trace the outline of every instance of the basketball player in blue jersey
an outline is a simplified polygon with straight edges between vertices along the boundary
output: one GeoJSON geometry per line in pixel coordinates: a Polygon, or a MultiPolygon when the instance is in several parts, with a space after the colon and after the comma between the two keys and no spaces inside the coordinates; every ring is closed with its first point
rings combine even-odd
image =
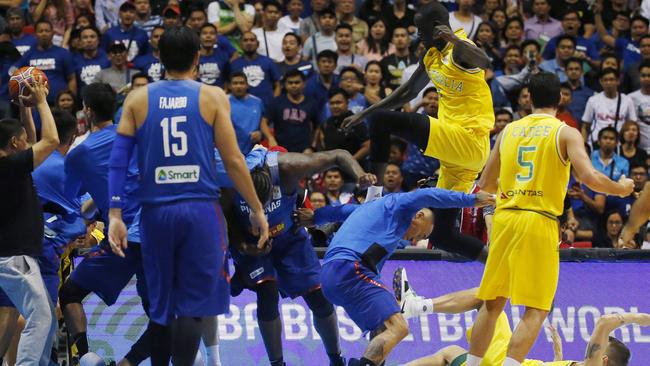
{"type": "Polygon", "coordinates": [[[175,365],[191,365],[196,355],[201,334],[201,317],[215,316],[227,312],[229,305],[228,286],[225,282],[224,257],[227,244],[225,223],[218,200],[218,189],[214,147],[219,150],[236,189],[240,192],[251,209],[250,217],[253,232],[259,236],[258,246],[265,247],[268,237],[268,227],[262,205],[256,195],[253,183],[236,141],[227,97],[220,88],[204,85],[193,80],[199,57],[199,38],[193,30],[184,27],[167,29],[159,41],[160,57],[166,72],[166,79],[135,90],[128,95],[111,154],[109,185],[110,204],[109,239],[113,251],[123,257],[129,249],[123,211],[127,208],[124,189],[131,156],[136,145],[140,181],[139,199],[142,206],[140,228],[143,258],[150,305],[151,360],[153,365],[168,365],[170,357],[175,365]]]}
{"type": "MultiPolygon", "coordinates": [[[[340,366],[344,365],[340,347],[336,312],[331,303],[326,300],[320,288],[320,265],[306,230],[294,227],[292,214],[296,206],[300,180],[334,166],[338,166],[362,185],[370,185],[376,182],[374,175],[366,174],[350,153],[344,150],[335,150],[311,154],[293,153],[279,153],[258,146],[246,155],[246,162],[250,170],[258,197],[264,204],[264,211],[268,218],[272,249],[260,253],[255,245],[249,248],[247,244],[256,242],[256,235],[246,230],[252,226],[249,220],[250,208],[238,193],[232,200],[228,190],[222,190],[222,198],[229,223],[230,250],[235,263],[236,271],[231,283],[233,295],[238,295],[244,287],[257,293],[257,320],[271,366],[284,365],[282,345],[282,326],[279,314],[279,293],[284,297],[294,297],[302,296],[314,315],[314,325],[322,340],[331,365],[340,366]]],[[[222,169],[218,168],[222,188],[230,186],[229,181],[223,179],[222,169]]]]}
{"type": "Polygon", "coordinates": [[[483,206],[494,203],[494,196],[486,193],[468,194],[434,188],[421,188],[410,193],[396,193],[360,206],[349,216],[335,235],[326,253],[320,278],[324,295],[334,304],[342,306],[351,318],[364,331],[377,331],[386,328],[383,332],[372,339],[361,359],[349,364],[368,365],[380,365],[386,358],[390,352],[408,333],[408,325],[400,313],[401,309],[392,294],[380,281],[379,274],[384,263],[394,251],[401,240],[415,241],[427,238],[433,229],[433,209],[444,208],[483,206]]]}

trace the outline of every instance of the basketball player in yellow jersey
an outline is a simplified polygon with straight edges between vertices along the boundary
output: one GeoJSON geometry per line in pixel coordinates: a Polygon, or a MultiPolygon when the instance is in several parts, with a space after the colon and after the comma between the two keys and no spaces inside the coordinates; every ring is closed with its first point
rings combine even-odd
{"type": "MultiPolygon", "coordinates": [[[[444,6],[435,1],[421,7],[416,14],[414,19],[419,35],[427,50],[412,77],[389,96],[365,110],[344,120],[342,127],[345,131],[367,119],[370,125],[370,157],[373,172],[381,177],[389,156],[390,136],[397,135],[416,145],[426,155],[441,160],[441,169],[437,187],[468,193],[486,162],[489,152],[489,133],[494,123],[494,115],[490,90],[484,79],[484,69],[491,67],[489,57],[470,40],[462,29],[452,33],[449,24],[449,14],[444,6]],[[395,112],[390,110],[399,108],[412,99],[428,84],[431,79],[440,95],[438,115],[435,119],[424,114],[395,112]]],[[[484,260],[488,254],[479,239],[463,236],[454,229],[460,209],[444,209],[435,211],[436,223],[431,237],[436,247],[461,254],[472,259],[484,260]]]]}
{"type": "Polygon", "coordinates": [[[470,344],[467,366],[478,366],[489,345],[497,319],[509,297],[513,305],[524,305],[526,310],[511,339],[504,366],[520,365],[535,341],[553,300],[558,282],[559,264],[558,242],[559,238],[557,216],[561,216],[572,164],[576,178],[595,191],[613,195],[626,196],[633,191],[633,180],[623,177],[617,182],[612,181],[593,167],[584,149],[584,142],[579,131],[567,126],[555,117],[560,97],[560,82],[556,75],[546,72],[532,75],[528,85],[534,113],[505,127],[498,138],[479,182],[480,187],[487,192],[497,192],[497,202],[491,235],[490,253],[477,297],[485,302],[478,314],[470,344]]]}

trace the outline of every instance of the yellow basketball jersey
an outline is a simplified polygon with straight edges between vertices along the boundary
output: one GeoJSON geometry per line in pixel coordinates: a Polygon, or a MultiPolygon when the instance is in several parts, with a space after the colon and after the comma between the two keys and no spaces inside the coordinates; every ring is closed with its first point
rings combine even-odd
{"type": "Polygon", "coordinates": [[[559,131],[567,125],[552,116],[541,114],[533,114],[507,125],[502,132],[500,151],[499,189],[497,197],[497,210],[506,209],[520,209],[538,212],[553,219],[562,214],[564,198],[566,194],[570,171],[569,162],[563,160],[559,147],[559,131]]]}
{"type": "MultiPolygon", "coordinates": [[[[452,123],[459,124],[466,128],[472,129],[481,134],[488,133],[494,126],[494,113],[490,89],[484,78],[484,71],[479,68],[466,69],[457,64],[453,59],[453,53],[454,45],[450,43],[441,51],[433,47],[428,50],[423,59],[423,63],[428,74],[439,94],[439,103],[438,118],[444,123],[452,123]]],[[[460,29],[454,33],[458,38],[465,42],[474,43],[466,37],[464,30],[460,29]]]]}
{"type": "Polygon", "coordinates": [[[527,359],[520,365],[525,366],[571,366],[578,362],[576,361],[561,361],[545,362],[537,360],[531,360],[527,359]]]}

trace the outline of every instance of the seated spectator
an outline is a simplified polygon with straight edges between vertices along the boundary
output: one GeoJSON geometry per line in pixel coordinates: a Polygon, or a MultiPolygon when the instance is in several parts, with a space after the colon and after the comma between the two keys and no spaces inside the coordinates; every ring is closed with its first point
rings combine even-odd
{"type": "Polygon", "coordinates": [[[363,92],[367,105],[371,105],[379,101],[392,93],[391,89],[383,85],[385,85],[383,77],[381,65],[378,61],[371,61],[366,64],[365,73],[365,86],[363,92]]]}
{"type": "Polygon", "coordinates": [[[616,181],[623,175],[629,176],[629,163],[626,158],[623,157],[616,153],[618,138],[618,133],[614,127],[605,127],[598,132],[598,144],[599,148],[593,151],[591,155],[592,163],[595,169],[607,176],[612,180],[616,181]]]}
{"type": "Polygon", "coordinates": [[[356,52],[361,55],[367,58],[368,61],[381,61],[383,57],[385,57],[395,52],[395,47],[389,40],[387,36],[387,31],[384,20],[380,17],[375,17],[369,24],[370,27],[368,36],[360,41],[356,45],[356,52]]]}
{"type": "Polygon", "coordinates": [[[401,166],[406,156],[407,143],[401,139],[396,137],[392,137],[390,141],[390,145],[389,162],[401,166]]]}
{"type": "Polygon", "coordinates": [[[329,95],[329,105],[331,109],[331,115],[322,127],[322,139],[325,150],[343,149],[349,152],[357,161],[361,161],[369,154],[369,137],[366,125],[362,123],[356,126],[350,131],[346,133],[340,130],[340,126],[344,119],[353,114],[349,109],[349,94],[342,89],[333,89],[329,95]]]}
{"type": "Polygon", "coordinates": [[[362,40],[368,36],[368,24],[355,16],[356,12],[356,5],[355,0],[335,0],[337,17],[340,24],[348,24],[352,29],[352,42],[356,43],[362,40]]]}
{"type": "Polygon", "coordinates": [[[219,31],[219,34],[226,36],[236,50],[242,52],[240,42],[244,32],[252,30],[255,13],[255,7],[246,1],[210,1],[207,7],[208,22],[215,25],[219,31]]]}
{"type": "Polygon", "coordinates": [[[287,94],[282,94],[274,99],[267,114],[270,124],[274,127],[275,139],[279,145],[284,147],[291,152],[313,152],[316,144],[315,133],[320,123],[320,111],[315,100],[305,97],[304,93],[305,83],[305,77],[299,70],[291,70],[284,76],[283,83],[287,94]]]}
{"type": "Polygon", "coordinates": [[[511,112],[506,109],[500,109],[495,112],[495,121],[494,128],[490,132],[490,148],[492,149],[497,138],[499,134],[505,127],[513,121],[513,116],[511,112]]]}
{"type": "Polygon", "coordinates": [[[473,41],[486,52],[492,64],[492,70],[494,71],[502,68],[502,62],[499,47],[499,34],[495,25],[489,22],[483,22],[479,24],[475,35],[473,41]]]}
{"type": "Polygon", "coordinates": [[[572,93],[571,86],[566,82],[561,84],[560,93],[560,99],[556,115],[556,119],[557,118],[573,128],[579,129],[579,125],[571,113],[567,108],[570,104],[572,100],[572,93]]]}
{"type": "Polygon", "coordinates": [[[327,170],[324,175],[324,182],[326,189],[326,194],[327,204],[333,206],[338,206],[350,203],[355,203],[354,195],[351,193],[342,191],[344,184],[342,171],[338,167],[334,167],[327,170]]]}
{"type": "Polygon", "coordinates": [[[559,77],[560,82],[567,82],[567,76],[565,72],[566,61],[573,56],[576,51],[576,42],[574,37],[567,35],[562,35],[557,38],[556,58],[543,61],[539,66],[540,69],[555,74],[559,77]]]}
{"type": "Polygon", "coordinates": [[[563,33],[562,25],[560,21],[551,17],[550,15],[551,7],[548,0],[533,0],[533,10],[534,16],[526,20],[524,29],[525,35],[525,39],[539,41],[543,46],[551,39],[563,33]]]}
{"type": "Polygon", "coordinates": [[[596,2],[593,7],[596,28],[601,42],[607,46],[615,50],[617,56],[623,60],[624,68],[641,60],[639,49],[639,43],[641,36],[648,34],[649,21],[641,16],[636,16],[631,19],[630,26],[630,37],[621,37],[621,34],[608,33],[602,18],[602,3],[596,2]]]}
{"type": "Polygon", "coordinates": [[[160,53],[158,45],[160,39],[165,30],[165,28],[161,26],[155,26],[151,33],[150,40],[150,52],[144,55],[136,57],[134,61],[134,67],[145,73],[154,81],[158,81],[164,78],[164,68],[160,59],[160,53]]]}
{"type": "Polygon", "coordinates": [[[403,182],[403,178],[400,166],[394,163],[388,163],[385,169],[383,179],[383,190],[382,197],[394,193],[399,193],[403,192],[402,186],[403,182]]]}
{"type": "Polygon", "coordinates": [[[605,214],[606,221],[605,228],[600,228],[594,236],[592,243],[593,248],[613,248],[615,243],[617,242],[622,229],[624,223],[623,218],[619,212],[615,211],[605,214]]]}
{"type": "MultiPolygon", "coordinates": [[[[348,109],[354,114],[358,113],[368,106],[366,99],[362,92],[364,88],[363,81],[364,75],[354,67],[348,66],[340,72],[339,87],[347,93],[348,99],[348,109]]],[[[324,111],[324,119],[329,118],[331,114],[329,104],[327,104],[324,111]]]]}
{"type": "Polygon", "coordinates": [[[417,30],[414,21],[415,11],[407,6],[407,0],[392,0],[393,5],[385,15],[388,34],[393,34],[394,30],[398,28],[402,28],[406,29],[409,35],[414,34],[417,30]]]}
{"type": "Polygon", "coordinates": [[[5,30],[10,36],[11,42],[19,52],[21,56],[28,52],[31,48],[36,46],[37,41],[33,34],[24,33],[24,29],[26,24],[25,19],[25,13],[23,9],[16,7],[12,7],[7,10],[6,14],[7,26],[5,30]]]}
{"type": "Polygon", "coordinates": [[[576,232],[575,236],[577,241],[587,241],[592,240],[601,217],[604,212],[606,203],[606,197],[604,194],[596,193],[591,190],[585,185],[578,182],[572,174],[569,182],[569,186],[567,193],[573,214],[577,224],[575,228],[576,232]]]}
{"type": "Polygon", "coordinates": [[[613,127],[615,132],[619,130],[622,125],[625,121],[636,121],[637,119],[633,101],[628,96],[617,91],[620,83],[616,69],[608,68],[601,71],[600,76],[600,81],[603,91],[589,98],[582,119],[582,135],[586,142],[591,146],[600,136],[599,132],[606,127],[613,127]]]}
{"type": "MultiPolygon", "coordinates": [[[[146,85],[152,82],[151,78],[150,78],[145,74],[141,72],[137,72],[131,76],[130,87],[128,90],[125,87],[125,93],[130,93],[130,92],[146,85]]],[[[120,105],[115,114],[113,120],[116,121],[120,121],[123,110],[123,105],[120,105]]],[[[75,140],[75,144],[80,144],[79,137],[75,140]]]]}
{"type": "Polygon", "coordinates": [[[337,56],[336,52],[330,50],[320,51],[317,58],[318,72],[315,77],[308,80],[305,93],[307,97],[315,99],[320,110],[324,110],[327,104],[329,91],[333,88],[337,87],[339,82],[338,77],[334,72],[337,65],[337,56]]]}
{"type": "Polygon", "coordinates": [[[326,8],[320,12],[318,19],[320,26],[318,31],[310,36],[305,40],[302,55],[305,60],[311,60],[316,65],[317,57],[322,51],[329,50],[336,52],[337,48],[335,37],[335,31],[337,23],[336,13],[331,8],[326,8]]]}
{"type": "MultiPolygon", "coordinates": [[[[600,57],[598,49],[593,41],[584,37],[580,36],[581,25],[579,12],[574,10],[570,10],[563,13],[562,20],[563,35],[573,37],[576,44],[576,52],[575,56],[587,62],[592,67],[598,67],[600,57]]],[[[561,35],[553,38],[545,45],[543,55],[544,59],[549,60],[556,58],[556,51],[561,35]]]]}
{"type": "MultiPolygon", "coordinates": [[[[348,66],[356,67],[360,71],[365,69],[365,66],[368,60],[365,57],[354,52],[353,33],[352,27],[346,23],[341,23],[336,27],[335,36],[338,57],[337,60],[337,68],[335,72],[340,74],[342,69],[348,66]]],[[[348,1],[350,0],[343,0],[348,1]]]]}
{"type": "Polygon", "coordinates": [[[270,132],[266,119],[263,115],[264,111],[263,103],[261,99],[248,93],[248,86],[247,77],[244,72],[239,71],[231,73],[229,81],[229,89],[231,92],[229,99],[231,107],[231,118],[236,135],[238,144],[242,154],[247,154],[255,144],[261,141],[263,136],[269,140],[269,146],[276,146],[277,143],[270,132]]]}
{"type": "Polygon", "coordinates": [[[129,69],[127,63],[127,47],[120,41],[115,41],[115,43],[108,48],[108,57],[110,61],[110,66],[101,70],[96,76],[94,82],[105,83],[109,84],[113,89],[117,93],[121,92],[123,87],[127,85],[131,79],[132,75],[138,72],[137,70],[129,69]]]}
{"type": "Polygon", "coordinates": [[[474,0],[455,0],[458,5],[458,10],[454,11],[449,14],[449,22],[452,32],[462,28],[469,39],[473,39],[477,33],[478,27],[482,20],[479,16],[473,13],[474,4],[474,0]]]}
{"type": "Polygon", "coordinates": [[[618,151],[621,156],[628,160],[630,166],[646,164],[648,157],[647,151],[639,147],[639,144],[641,140],[641,136],[638,123],[633,121],[626,121],[621,128],[620,139],[620,143],[618,151]]]}
{"type": "MultiPolygon", "coordinates": [[[[640,136],[639,147],[647,152],[650,151],[650,59],[639,64],[638,72],[640,77],[640,89],[630,94],[629,96],[632,100],[637,114],[637,120],[639,123],[639,132],[640,136]]],[[[649,44],[650,42],[650,38],[645,38],[649,44]]]]}
{"type": "Polygon", "coordinates": [[[480,9],[477,14],[481,17],[482,21],[487,22],[489,21],[491,16],[493,12],[499,9],[501,5],[499,0],[486,0],[480,8],[480,9]]]}
{"type": "Polygon", "coordinates": [[[406,28],[399,27],[394,29],[391,42],[395,47],[395,52],[383,58],[381,62],[383,74],[387,82],[387,86],[394,90],[401,85],[401,81],[404,70],[411,65],[418,64],[419,60],[409,49],[410,39],[406,28]]]}
{"type": "Polygon", "coordinates": [[[309,201],[311,206],[313,210],[316,210],[323,207],[327,204],[325,195],[322,192],[318,191],[314,191],[310,193],[309,197],[309,201]]]}
{"type": "Polygon", "coordinates": [[[509,45],[505,50],[502,64],[504,69],[495,71],[495,76],[508,75],[515,75],[519,73],[525,65],[522,62],[523,58],[522,52],[520,47],[513,45],[509,45]]]}
{"type": "Polygon", "coordinates": [[[145,54],[148,50],[149,38],[145,31],[134,25],[136,14],[135,6],[131,1],[126,1],[119,7],[119,23],[109,28],[104,34],[101,41],[102,48],[108,52],[108,48],[112,46],[117,41],[122,42],[127,50],[127,61],[131,63],[137,56],[145,54]]]}
{"type": "Polygon", "coordinates": [[[300,16],[304,9],[304,6],[301,0],[290,0],[286,2],[286,9],[288,14],[280,18],[278,22],[278,27],[281,28],[288,29],[297,35],[300,31],[302,20],[300,16]]]}
{"type": "Polygon", "coordinates": [[[223,88],[226,80],[226,76],[229,72],[230,61],[230,54],[221,47],[216,46],[218,33],[216,28],[213,24],[207,23],[200,28],[199,36],[201,45],[200,50],[200,55],[198,67],[198,80],[208,85],[215,85],[223,88]]]}
{"type": "Polygon", "coordinates": [[[93,27],[88,27],[81,30],[80,34],[81,38],[80,42],[81,52],[74,54],[73,59],[75,67],[77,80],[80,89],[93,82],[96,76],[101,70],[110,66],[109,58],[103,49],[99,49],[99,43],[101,35],[97,29],[93,27]]]}
{"type": "Polygon", "coordinates": [[[504,49],[511,45],[520,47],[524,39],[524,22],[521,18],[517,17],[512,17],[507,19],[505,26],[503,30],[503,35],[501,39],[501,48],[504,49]]]}
{"type": "Polygon", "coordinates": [[[162,25],[162,17],[158,15],[153,15],[152,12],[149,0],[134,0],[134,4],[136,16],[134,23],[138,27],[145,31],[150,38],[152,33],[154,27],[162,25]]]}
{"type": "Polygon", "coordinates": [[[615,211],[625,218],[629,217],[630,211],[632,206],[644,188],[648,180],[648,169],[645,163],[641,164],[636,164],[636,163],[630,166],[630,177],[634,182],[634,191],[628,197],[607,196],[606,201],[606,207],[605,205],[606,212],[610,212],[615,211]]]}
{"type": "Polygon", "coordinates": [[[263,4],[263,9],[262,18],[263,26],[258,28],[253,28],[252,32],[256,35],[259,42],[259,46],[257,52],[261,55],[271,58],[275,62],[283,62],[284,56],[281,51],[282,49],[282,40],[285,34],[291,30],[289,29],[278,27],[278,22],[282,13],[281,5],[277,2],[273,0],[266,0],[263,4]]]}
{"type": "Polygon", "coordinates": [[[513,116],[514,120],[518,120],[532,113],[532,102],[529,91],[527,86],[523,86],[518,94],[517,105],[517,109],[513,116]]]}
{"type": "Polygon", "coordinates": [[[303,60],[301,56],[301,50],[302,40],[296,33],[291,32],[286,33],[282,41],[282,52],[284,56],[284,61],[277,63],[277,65],[282,79],[288,71],[296,69],[303,73],[306,79],[311,78],[316,72],[312,63],[308,61],[303,60]]]}
{"type": "Polygon", "coordinates": [[[572,114],[573,118],[577,121],[581,121],[588,99],[594,95],[594,91],[585,85],[583,78],[583,62],[577,58],[569,58],[565,64],[565,71],[567,78],[567,83],[571,88],[571,101],[567,108],[572,114]]]}
{"type": "Polygon", "coordinates": [[[643,64],[650,64],[650,34],[644,34],[640,39],[639,43],[640,43],[639,47],[641,58],[641,60],[630,65],[627,65],[624,74],[622,89],[626,93],[631,93],[640,89],[641,87],[641,79],[640,70],[643,64]]]}

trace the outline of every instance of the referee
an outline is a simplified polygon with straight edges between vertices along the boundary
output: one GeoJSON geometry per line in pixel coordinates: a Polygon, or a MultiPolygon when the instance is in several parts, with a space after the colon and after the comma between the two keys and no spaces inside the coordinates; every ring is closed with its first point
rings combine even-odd
{"type": "Polygon", "coordinates": [[[26,85],[30,92],[29,97],[21,97],[25,101],[35,105],[42,119],[42,139],[35,144],[36,134],[30,108],[21,108],[21,119],[24,124],[14,119],[0,119],[0,287],[26,320],[26,325],[22,333],[16,361],[16,365],[45,365],[49,363],[52,342],[56,327],[54,311],[41,276],[36,257],[41,255],[44,230],[43,214],[32,180],[31,172],[43,162],[55,149],[59,143],[56,127],[46,99],[48,91],[40,77],[32,86],[26,85]]]}

